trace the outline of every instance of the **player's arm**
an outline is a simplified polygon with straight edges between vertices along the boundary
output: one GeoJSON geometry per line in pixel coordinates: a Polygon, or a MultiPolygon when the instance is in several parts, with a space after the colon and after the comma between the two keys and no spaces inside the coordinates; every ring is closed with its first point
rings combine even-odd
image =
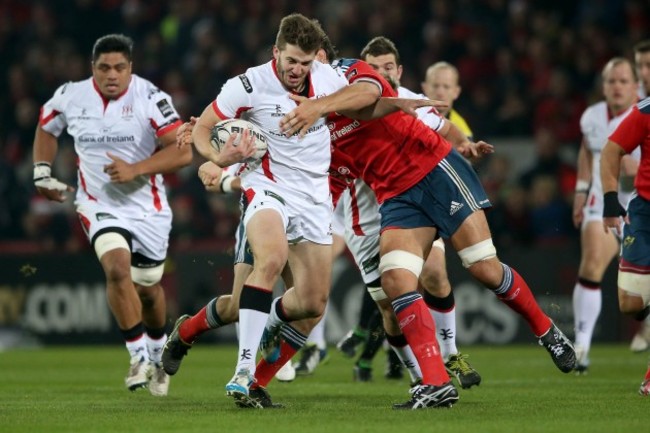
{"type": "Polygon", "coordinates": [[[198,175],[205,187],[207,191],[213,192],[228,193],[241,189],[241,182],[240,178],[229,173],[211,161],[207,161],[200,166],[198,171],[198,175]]]}
{"type": "Polygon", "coordinates": [[[33,149],[34,174],[33,175],[34,183],[38,192],[49,200],[63,202],[66,198],[65,192],[71,192],[75,189],[59,181],[55,178],[51,177],[51,166],[55,158],[58,151],[58,142],[57,137],[44,130],[39,124],[36,128],[33,149]]]}
{"type": "Polygon", "coordinates": [[[356,113],[357,117],[353,117],[359,120],[367,120],[379,118],[398,111],[402,111],[414,117],[418,117],[416,110],[425,107],[434,107],[437,109],[449,107],[447,103],[443,101],[419,98],[382,97],[381,97],[377,103],[363,109],[356,113]]]}
{"type": "Polygon", "coordinates": [[[592,175],[591,171],[592,157],[591,151],[587,148],[586,141],[583,139],[580,146],[576,165],[577,167],[577,178],[574,196],[573,211],[572,216],[575,227],[579,227],[581,225],[583,218],[583,210],[587,200],[592,175]]]}
{"type": "Polygon", "coordinates": [[[280,128],[287,137],[299,132],[303,137],[309,128],[320,118],[334,112],[353,118],[365,108],[375,104],[381,96],[381,90],[378,85],[372,82],[359,80],[329,95],[319,98],[312,99],[290,94],[290,98],[299,104],[296,108],[283,117],[280,122],[280,128]]]}
{"type": "Polygon", "coordinates": [[[601,179],[604,196],[603,221],[605,232],[610,228],[614,228],[619,235],[621,228],[620,219],[621,215],[626,218],[626,211],[621,205],[618,198],[618,183],[621,166],[621,159],[627,152],[615,142],[609,140],[601,152],[601,179]]]}
{"type": "Polygon", "coordinates": [[[158,138],[161,148],[157,151],[153,153],[150,157],[140,161],[130,163],[108,152],[107,155],[113,162],[104,166],[104,172],[110,176],[112,182],[121,183],[129,182],[139,176],[148,176],[156,174],[162,174],[174,172],[181,168],[190,164],[192,159],[192,152],[190,147],[186,147],[180,148],[176,146],[176,134],[177,130],[180,125],[180,120],[176,126],[168,130],[158,138]]]}
{"type": "Polygon", "coordinates": [[[484,154],[493,153],[494,149],[493,145],[482,141],[475,142],[470,140],[453,122],[446,121],[438,131],[441,136],[451,143],[457,151],[467,158],[478,158],[484,154]]]}
{"type": "Polygon", "coordinates": [[[227,141],[220,152],[215,149],[210,143],[211,137],[211,132],[214,125],[224,119],[218,116],[212,104],[206,107],[196,122],[192,130],[192,142],[199,153],[205,158],[221,167],[225,167],[242,161],[254,155],[256,151],[254,140],[256,139],[245,130],[242,135],[240,142],[236,145],[233,145],[238,134],[232,134],[227,141]]]}

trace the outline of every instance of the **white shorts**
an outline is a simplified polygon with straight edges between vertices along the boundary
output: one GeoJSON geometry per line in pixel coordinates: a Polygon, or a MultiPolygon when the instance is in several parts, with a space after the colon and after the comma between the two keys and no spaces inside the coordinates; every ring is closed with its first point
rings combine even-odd
{"type": "Polygon", "coordinates": [[[85,232],[90,242],[93,243],[98,232],[113,228],[124,230],[131,234],[131,252],[140,254],[149,259],[156,261],[164,261],[167,255],[172,219],[172,214],[170,209],[166,207],[161,211],[143,217],[135,218],[116,213],[113,208],[90,201],[86,201],[77,205],[77,212],[85,232]]]}
{"type": "Polygon", "coordinates": [[[332,220],[332,230],[333,234],[343,237],[345,232],[345,223],[344,219],[345,215],[345,207],[343,203],[343,200],[339,200],[334,210],[332,220]]]}
{"type": "Polygon", "coordinates": [[[332,215],[333,211],[331,199],[320,203],[314,203],[309,196],[281,186],[269,180],[258,179],[244,191],[246,202],[243,221],[246,228],[253,215],[262,210],[272,209],[279,213],[283,222],[288,243],[294,243],[309,241],[324,245],[332,245],[332,215]]]}
{"type": "Polygon", "coordinates": [[[361,273],[362,278],[365,284],[368,285],[381,277],[379,270],[380,248],[380,235],[378,232],[374,234],[362,236],[357,235],[351,230],[345,230],[345,238],[346,244],[352,255],[361,273]]]}
{"type": "MultiPolygon", "coordinates": [[[[599,190],[590,190],[586,203],[583,209],[583,226],[592,221],[602,222],[604,202],[603,201],[603,193],[599,190]]],[[[632,194],[628,192],[619,192],[619,201],[624,208],[627,208],[627,204],[632,194]]]]}

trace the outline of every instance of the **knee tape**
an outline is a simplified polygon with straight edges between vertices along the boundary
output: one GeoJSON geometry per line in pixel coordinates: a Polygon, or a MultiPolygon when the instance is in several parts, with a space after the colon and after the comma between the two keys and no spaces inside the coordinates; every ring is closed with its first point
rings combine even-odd
{"type": "Polygon", "coordinates": [[[425,261],[420,257],[412,253],[401,250],[394,250],[383,255],[380,259],[379,269],[380,273],[394,269],[403,269],[411,271],[418,279],[425,261]]]}
{"type": "Polygon", "coordinates": [[[650,301],[650,274],[642,274],[627,272],[623,272],[619,270],[618,277],[618,286],[622,289],[630,293],[638,295],[642,298],[644,305],[647,306],[650,301]]]}
{"type": "Polygon", "coordinates": [[[387,296],[384,291],[382,287],[372,287],[368,286],[367,288],[368,292],[373,300],[376,302],[378,302],[382,300],[387,299],[387,296]]]}
{"type": "Polygon", "coordinates": [[[131,277],[133,282],[141,286],[148,287],[152,286],[160,281],[162,277],[164,270],[164,262],[154,267],[147,268],[143,268],[131,267],[131,277]]]}
{"type": "Polygon", "coordinates": [[[490,238],[458,251],[458,254],[464,267],[468,268],[474,264],[481,261],[496,257],[496,249],[493,244],[491,238],[490,238]]]}
{"type": "Polygon", "coordinates": [[[433,242],[432,247],[434,247],[438,248],[444,252],[445,250],[445,244],[442,238],[438,238],[433,242]]]}
{"type": "Polygon", "coordinates": [[[94,247],[96,254],[99,259],[107,252],[118,248],[122,248],[130,251],[129,243],[121,234],[114,232],[105,232],[96,238],[94,243],[94,247]]]}

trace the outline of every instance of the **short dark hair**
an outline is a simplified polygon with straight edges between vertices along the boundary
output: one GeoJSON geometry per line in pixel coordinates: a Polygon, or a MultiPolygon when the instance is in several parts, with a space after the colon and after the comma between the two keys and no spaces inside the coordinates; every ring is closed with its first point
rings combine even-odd
{"type": "Polygon", "coordinates": [[[321,48],[322,49],[324,50],[327,57],[327,61],[329,62],[333,62],[337,57],[338,59],[338,52],[336,48],[327,35],[324,35],[321,48]]]}
{"type": "Polygon", "coordinates": [[[642,53],[649,52],[650,50],[650,39],[638,42],[634,47],[634,53],[642,53]]]}
{"type": "Polygon", "coordinates": [[[95,62],[101,54],[118,52],[123,54],[130,63],[132,59],[133,40],[130,38],[122,34],[110,34],[100,37],[94,44],[92,52],[92,61],[95,62]]]}
{"type": "Polygon", "coordinates": [[[302,50],[307,53],[318,51],[321,47],[325,33],[317,20],[310,19],[299,13],[295,13],[284,17],[281,21],[277,35],[275,44],[278,49],[283,50],[287,44],[296,45],[302,50]]]}
{"type": "Polygon", "coordinates": [[[395,45],[391,40],[387,38],[382,36],[378,36],[369,41],[367,45],[363,49],[361,52],[361,59],[365,60],[368,55],[375,57],[382,55],[391,54],[395,55],[396,64],[401,65],[400,55],[395,45]]]}

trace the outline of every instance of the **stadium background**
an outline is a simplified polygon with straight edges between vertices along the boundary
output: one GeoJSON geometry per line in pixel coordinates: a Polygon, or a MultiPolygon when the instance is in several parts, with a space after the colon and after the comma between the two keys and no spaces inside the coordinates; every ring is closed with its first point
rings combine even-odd
{"type": "MultiPolygon", "coordinates": [[[[650,4],[640,0],[527,1],[523,0],[338,1],[168,0],[153,2],[133,0],[20,1],[0,0],[0,281],[0,348],[18,345],[120,342],[119,335],[105,303],[102,273],[75,218],[71,202],[61,205],[42,201],[32,186],[31,145],[40,107],[62,82],[85,79],[90,73],[90,51],[97,36],[120,31],[135,39],[134,71],[169,92],[182,116],[196,115],[212,100],[226,79],[270,58],[272,45],[280,18],[294,10],[319,19],[343,56],[356,57],[369,38],[381,34],[393,39],[400,51],[405,70],[402,84],[418,92],[427,65],[443,59],[459,67],[463,92],[456,106],[479,138],[494,143],[498,152],[476,167],[495,207],[488,215],[500,256],[525,274],[542,305],[568,334],[572,334],[571,294],[579,260],[578,234],[571,224],[575,158],[580,139],[578,120],[585,107],[600,98],[599,70],[611,56],[632,57],[632,44],[650,37],[650,4]]],[[[168,178],[168,191],[175,215],[170,256],[164,279],[171,317],[194,310],[216,294],[230,291],[232,234],[238,218],[236,198],[205,194],[195,172],[201,160],[196,158],[194,165],[168,178]]],[[[459,321],[459,343],[505,343],[531,340],[524,324],[470,279],[450,253],[450,278],[455,288],[459,321]]],[[[327,331],[328,339],[335,341],[353,323],[363,288],[349,256],[337,260],[327,331]]],[[[594,341],[623,341],[633,333],[635,325],[617,313],[614,265],[605,277],[603,310],[594,341]]],[[[75,155],[69,139],[62,139],[54,169],[56,177],[75,184],[75,155]]],[[[231,341],[235,329],[225,329],[211,338],[231,341]]]]}

